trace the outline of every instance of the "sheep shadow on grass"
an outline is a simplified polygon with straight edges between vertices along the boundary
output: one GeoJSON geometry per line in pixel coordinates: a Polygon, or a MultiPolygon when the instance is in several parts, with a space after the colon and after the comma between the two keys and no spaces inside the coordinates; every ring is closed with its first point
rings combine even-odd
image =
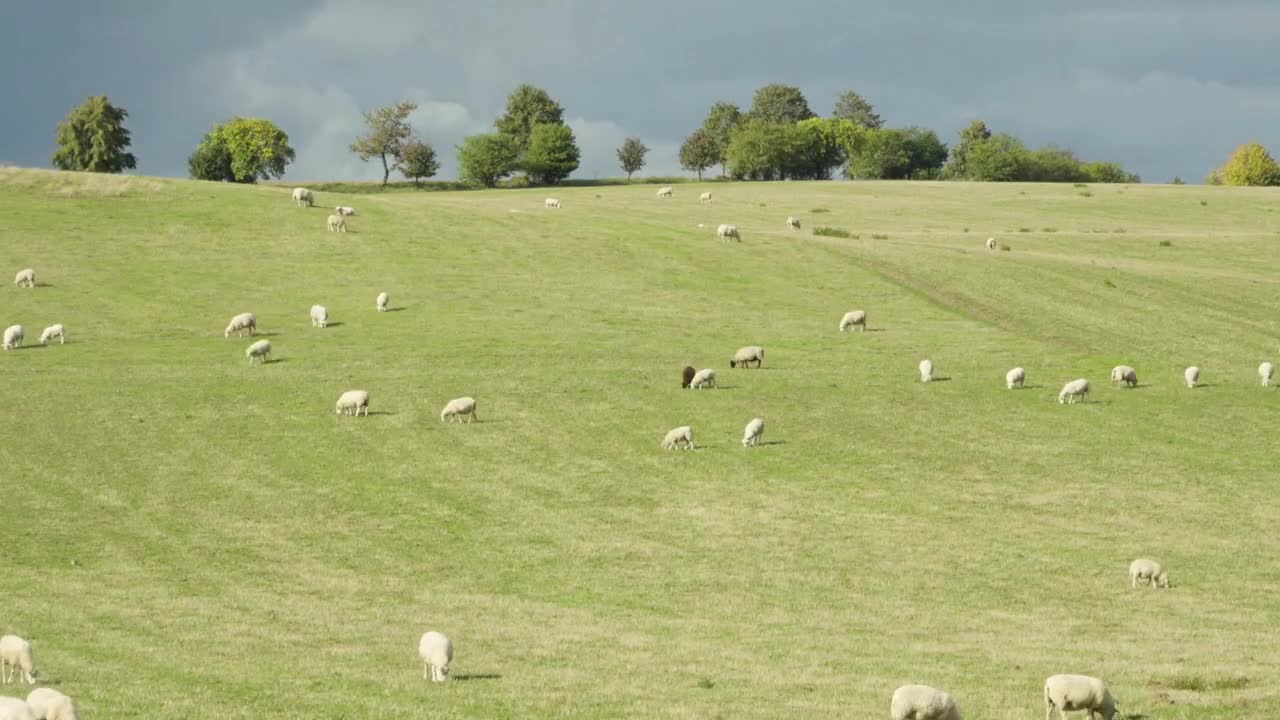
{"type": "Polygon", "coordinates": [[[771,440],[769,441],[761,441],[756,443],[756,446],[764,446],[783,445],[787,442],[783,440],[771,440]]]}
{"type": "Polygon", "coordinates": [[[339,327],[345,324],[342,322],[327,322],[323,329],[339,327]]]}
{"type": "Polygon", "coordinates": [[[930,383],[923,383],[928,384],[942,382],[949,382],[953,379],[948,376],[942,376],[940,377],[935,377],[931,378],[930,383]]]}
{"type": "Polygon", "coordinates": [[[361,413],[362,415],[369,416],[393,416],[398,414],[398,413],[387,411],[369,411],[366,413],[361,413]]]}
{"type": "Polygon", "coordinates": [[[495,673],[475,673],[469,674],[450,675],[452,679],[458,681],[472,681],[501,680],[503,675],[495,673]]]}
{"type": "Polygon", "coordinates": [[[390,307],[386,308],[383,312],[399,312],[405,310],[407,306],[398,306],[396,307],[390,307]]]}
{"type": "Polygon", "coordinates": [[[275,337],[281,334],[278,332],[256,332],[255,334],[249,337],[275,337]]]}
{"type": "Polygon", "coordinates": [[[287,362],[290,360],[287,358],[282,358],[278,357],[265,360],[260,364],[264,365],[269,364],[274,364],[287,362]]]}

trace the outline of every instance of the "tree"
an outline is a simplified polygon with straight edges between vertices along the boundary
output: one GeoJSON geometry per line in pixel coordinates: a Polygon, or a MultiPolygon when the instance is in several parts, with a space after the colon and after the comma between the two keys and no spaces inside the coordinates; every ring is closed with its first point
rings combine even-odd
{"type": "Polygon", "coordinates": [[[1027,150],[1021,141],[1010,135],[1001,133],[974,144],[968,150],[966,162],[968,171],[967,178],[979,181],[1016,181],[1026,178],[1027,162],[1027,150]]]}
{"type": "Polygon", "coordinates": [[[1078,157],[1071,150],[1050,146],[1037,149],[1025,153],[1025,162],[1016,179],[1020,181],[1037,182],[1083,182],[1089,180],[1078,157]]]}
{"type": "Polygon", "coordinates": [[[642,143],[639,138],[627,138],[617,152],[617,156],[622,168],[627,174],[628,181],[630,181],[632,174],[642,168],[645,164],[645,155],[649,152],[649,148],[642,143]]]}
{"type": "Polygon", "coordinates": [[[114,173],[136,168],[136,157],[125,150],[131,145],[131,133],[123,126],[128,114],[127,110],[112,105],[106,95],[88,97],[84,103],[72,109],[56,129],[55,140],[58,146],[52,157],[52,165],[62,170],[114,173]]]}
{"type": "Polygon", "coordinates": [[[1172,179],[1170,184],[1175,185],[1184,185],[1185,183],[1179,176],[1175,175],[1172,179]]]}
{"type": "Polygon", "coordinates": [[[216,127],[202,139],[188,159],[189,174],[192,179],[223,182],[235,182],[230,152],[216,127]]]}
{"type": "Polygon", "coordinates": [[[794,138],[793,153],[787,165],[788,176],[797,179],[829,180],[834,170],[844,163],[845,157],[837,130],[839,121],[831,119],[813,118],[796,123],[791,133],[794,138]]]}
{"type": "Polygon", "coordinates": [[[417,187],[421,178],[429,178],[434,176],[440,167],[435,150],[430,143],[412,138],[402,143],[399,167],[401,173],[407,178],[412,179],[417,187]]]}
{"type": "Polygon", "coordinates": [[[391,171],[398,168],[403,143],[411,137],[412,130],[407,121],[408,116],[417,108],[416,102],[402,101],[391,105],[364,112],[365,121],[369,129],[365,135],[359,137],[349,148],[364,161],[376,156],[381,159],[384,172],[383,185],[387,183],[391,171]]]}
{"type": "Polygon", "coordinates": [[[295,152],[288,144],[288,136],[273,123],[265,119],[236,117],[221,125],[216,125],[202,140],[188,160],[190,174],[194,179],[247,183],[283,177],[285,166],[295,159],[295,152]]]}
{"type": "Polygon", "coordinates": [[[509,175],[515,170],[519,156],[519,151],[514,142],[509,136],[499,133],[468,136],[457,149],[457,157],[460,179],[490,187],[495,186],[499,180],[509,175]]]}
{"type": "Polygon", "coordinates": [[[903,179],[909,176],[911,169],[911,156],[908,150],[906,131],[882,128],[877,130],[866,130],[862,143],[857,152],[849,157],[846,175],[852,179],[903,179]]]}
{"type": "Polygon", "coordinates": [[[526,152],[534,127],[539,124],[554,125],[563,125],[563,109],[545,90],[526,84],[521,84],[510,93],[507,99],[506,112],[494,122],[497,131],[513,140],[520,153],[526,152]]]}
{"type": "Polygon", "coordinates": [[[699,129],[690,134],[682,144],[679,150],[679,160],[683,169],[696,172],[701,182],[704,170],[720,162],[720,153],[712,136],[705,129],[699,129]]]}
{"type": "Polygon", "coordinates": [[[787,169],[793,164],[791,160],[795,137],[792,133],[793,124],[769,122],[752,118],[740,123],[733,133],[726,154],[729,174],[734,177],[756,180],[785,179],[787,169]]]}
{"type": "Polygon", "coordinates": [[[566,124],[540,124],[535,125],[530,133],[528,145],[520,165],[532,182],[543,184],[554,184],[566,178],[579,167],[580,155],[573,132],[566,124]]]}
{"type": "MultiPolygon", "coordinates": [[[[1111,162],[1090,162],[1081,164],[1081,170],[1087,182],[1102,183],[1140,183],[1141,179],[1137,174],[1126,172],[1119,163],[1111,162]]],[[[1175,177],[1175,184],[1182,184],[1181,180],[1175,177]]]]}
{"type": "Polygon", "coordinates": [[[908,156],[908,177],[915,179],[932,179],[937,178],[948,156],[947,144],[941,142],[936,133],[930,129],[913,126],[903,131],[903,140],[908,156]]]}
{"type": "Polygon", "coordinates": [[[1269,186],[1280,185],[1280,167],[1263,146],[1256,142],[1251,142],[1237,147],[1220,170],[1220,174],[1223,184],[1234,186],[1269,186]]]}
{"type": "Polygon", "coordinates": [[[956,178],[969,178],[968,160],[969,152],[975,145],[991,138],[992,134],[983,121],[975,120],[959,132],[960,141],[950,154],[950,161],[946,167],[944,173],[947,177],[956,178]]]}
{"type": "Polygon", "coordinates": [[[766,85],[758,89],[754,95],[751,109],[748,114],[752,119],[776,123],[795,123],[815,116],[799,88],[776,83],[766,85]]]}
{"type": "Polygon", "coordinates": [[[715,155],[715,160],[712,165],[720,163],[723,176],[727,163],[727,152],[733,131],[742,120],[742,114],[738,106],[731,103],[721,101],[713,104],[702,126],[701,130],[711,142],[715,155]]]}
{"type": "Polygon", "coordinates": [[[879,115],[875,113],[872,105],[856,92],[852,91],[846,91],[839,96],[835,104],[832,115],[835,119],[847,119],[859,126],[874,130],[883,127],[883,121],[879,115]]]}

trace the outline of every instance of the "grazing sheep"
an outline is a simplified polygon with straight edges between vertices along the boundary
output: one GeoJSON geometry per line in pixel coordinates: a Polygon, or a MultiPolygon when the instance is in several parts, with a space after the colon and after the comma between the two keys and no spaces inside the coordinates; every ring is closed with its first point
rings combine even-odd
{"type": "Polygon", "coordinates": [[[27,641],[15,635],[5,635],[0,640],[0,679],[5,685],[16,679],[34,685],[37,672],[35,668],[31,646],[27,641]]]}
{"type": "Polygon", "coordinates": [[[960,713],[953,697],[948,693],[929,686],[921,685],[904,685],[894,691],[891,702],[891,717],[895,720],[961,720],[960,713]]]}
{"type": "Polygon", "coordinates": [[[314,197],[312,192],[305,188],[295,188],[292,193],[292,198],[297,206],[301,206],[305,204],[308,208],[314,206],[314,197]]]}
{"type": "Polygon", "coordinates": [[[1025,369],[1021,367],[1016,367],[1006,372],[1006,383],[1007,389],[1011,390],[1017,387],[1023,387],[1026,376],[1025,369]]]}
{"type": "Polygon", "coordinates": [[[846,313],[840,322],[839,328],[840,332],[844,332],[856,326],[860,332],[865,331],[867,317],[866,312],[862,310],[854,310],[846,313]]]}
{"type": "Polygon", "coordinates": [[[1268,387],[1273,384],[1273,380],[1275,368],[1274,364],[1270,362],[1262,362],[1258,368],[1258,373],[1262,387],[1268,387]]]}
{"type": "Polygon", "coordinates": [[[675,449],[680,443],[684,443],[685,449],[695,449],[691,427],[687,426],[682,426],[670,430],[665,436],[661,444],[662,449],[675,449]]]}
{"type": "Polygon", "coordinates": [[[440,416],[441,422],[450,421],[456,417],[460,423],[463,417],[469,418],[465,421],[468,422],[478,419],[476,412],[476,401],[470,397],[461,397],[449,401],[442,410],[440,416]]]}
{"type": "Polygon", "coordinates": [[[327,219],[327,229],[331,232],[346,232],[346,226],[345,219],[340,215],[330,215],[327,219]]]}
{"type": "Polygon", "coordinates": [[[69,696],[48,687],[34,689],[27,697],[26,702],[30,708],[35,720],[77,720],[74,704],[69,696]]]}
{"type": "Polygon", "coordinates": [[[682,371],[681,388],[688,388],[692,380],[696,374],[696,369],[691,366],[685,366],[682,371]]]}
{"type": "Polygon", "coordinates": [[[918,366],[921,382],[928,383],[932,381],[933,377],[933,363],[928,359],[923,359],[918,366]]]}
{"type": "Polygon", "coordinates": [[[419,645],[419,654],[424,664],[424,680],[428,677],[429,670],[432,682],[443,682],[448,680],[449,667],[453,657],[453,646],[451,640],[440,632],[431,631],[426,633],[421,637],[419,645]]]}
{"type": "Polygon", "coordinates": [[[738,229],[735,225],[722,224],[717,227],[717,237],[723,239],[734,239],[740,242],[741,240],[738,229]]]}
{"type": "Polygon", "coordinates": [[[16,324],[5,329],[3,336],[3,350],[13,350],[21,346],[25,336],[24,327],[16,324]]]}
{"type": "Polygon", "coordinates": [[[555,198],[546,198],[544,202],[545,207],[558,209],[561,205],[559,200],[555,198]]]}
{"type": "Polygon", "coordinates": [[[368,407],[370,400],[370,396],[367,391],[359,390],[350,390],[341,394],[336,404],[336,414],[358,416],[362,408],[364,411],[364,416],[368,416],[368,407]]]}
{"type": "Polygon", "coordinates": [[[987,249],[992,250],[997,249],[997,242],[994,237],[989,237],[986,241],[985,245],[987,249]]]}
{"type": "Polygon", "coordinates": [[[1058,674],[1046,679],[1044,689],[1044,700],[1046,708],[1046,720],[1050,719],[1053,708],[1058,708],[1060,719],[1065,720],[1067,711],[1087,710],[1089,720],[1093,720],[1095,712],[1101,715],[1104,720],[1113,720],[1118,702],[1112,696],[1103,681],[1097,678],[1082,675],[1058,674]]]}
{"type": "Polygon", "coordinates": [[[389,298],[388,292],[380,292],[376,299],[376,308],[378,312],[385,312],[387,309],[389,298]]]}
{"type": "Polygon", "coordinates": [[[764,427],[764,421],[760,418],[753,418],[745,427],[742,443],[744,447],[751,447],[756,445],[763,433],[764,427]]]}
{"type": "Polygon", "coordinates": [[[1090,390],[1088,381],[1085,379],[1078,379],[1069,382],[1064,385],[1059,394],[1058,398],[1059,404],[1071,404],[1075,403],[1077,399],[1086,399],[1090,390]]]}
{"type": "Polygon", "coordinates": [[[785,222],[789,230],[800,230],[800,220],[790,215],[785,222]]]}
{"type": "Polygon", "coordinates": [[[246,329],[251,337],[256,333],[256,317],[251,313],[246,312],[237,315],[232,318],[224,331],[224,337],[228,337],[234,331],[239,338],[246,329]]]}
{"type": "Polygon", "coordinates": [[[37,720],[36,716],[30,706],[25,702],[18,698],[6,697],[0,697],[0,720],[37,720]]]}
{"type": "Polygon", "coordinates": [[[1150,583],[1152,590],[1158,587],[1169,588],[1168,572],[1157,562],[1147,559],[1135,559],[1129,567],[1129,573],[1132,588],[1136,588],[1140,581],[1144,583],[1150,583]]]}
{"type": "Polygon", "coordinates": [[[1120,365],[1113,368],[1111,372],[1110,380],[1112,384],[1122,383],[1127,387],[1136,387],[1138,382],[1136,372],[1133,368],[1126,365],[1120,365]]]}
{"type": "Polygon", "coordinates": [[[701,203],[710,203],[712,200],[712,194],[710,191],[706,191],[701,194],[699,199],[701,203]]]}
{"type": "Polygon", "coordinates": [[[32,288],[36,287],[36,281],[35,270],[28,268],[20,271],[16,274],[14,282],[16,287],[25,287],[32,288]]]}
{"type": "Polygon", "coordinates": [[[665,186],[657,189],[657,197],[662,198],[670,198],[673,194],[673,188],[670,186],[665,186]]]}
{"type": "Polygon", "coordinates": [[[261,363],[265,363],[272,348],[270,341],[266,340],[260,340],[251,344],[246,350],[246,355],[251,365],[256,357],[261,363]]]}
{"type": "Polygon", "coordinates": [[[745,346],[737,350],[730,361],[731,368],[740,366],[747,367],[747,363],[755,361],[757,369],[761,366],[763,361],[764,349],[760,346],[745,346]]]}
{"type": "Polygon", "coordinates": [[[310,320],[313,327],[326,328],[328,320],[327,310],[324,306],[318,305],[313,305],[310,310],[310,320]]]}
{"type": "Polygon", "coordinates": [[[345,216],[356,216],[356,211],[353,207],[347,206],[335,206],[335,212],[340,215],[345,216]]]}
{"type": "Polygon", "coordinates": [[[1197,385],[1200,373],[1200,369],[1196,366],[1190,366],[1184,372],[1184,377],[1188,388],[1193,388],[1197,385]]]}
{"type": "Polygon", "coordinates": [[[55,338],[59,340],[59,344],[65,344],[65,330],[64,325],[59,323],[50,326],[44,329],[40,337],[40,344],[46,345],[55,338]]]}
{"type": "Polygon", "coordinates": [[[697,372],[690,381],[689,389],[701,389],[705,387],[716,388],[715,377],[715,370],[707,368],[697,372]]]}

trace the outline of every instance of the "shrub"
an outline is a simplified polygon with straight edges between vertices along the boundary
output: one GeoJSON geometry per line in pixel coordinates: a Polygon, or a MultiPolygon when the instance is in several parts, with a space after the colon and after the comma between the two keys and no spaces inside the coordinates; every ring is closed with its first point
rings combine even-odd
{"type": "Polygon", "coordinates": [[[1169,240],[1162,240],[1158,242],[1160,247],[1170,247],[1174,244],[1169,240]]]}
{"type": "Polygon", "coordinates": [[[888,240],[890,235],[886,234],[872,234],[870,238],[877,240],[888,240]]]}
{"type": "Polygon", "coordinates": [[[1092,191],[1085,190],[1084,191],[1080,191],[1078,194],[1083,197],[1092,197],[1093,195],[1092,191]]]}
{"type": "Polygon", "coordinates": [[[815,208],[810,211],[812,214],[816,214],[829,213],[830,211],[828,208],[815,208]]]}
{"type": "Polygon", "coordinates": [[[849,231],[839,228],[834,227],[820,226],[813,229],[813,235],[842,238],[851,238],[852,236],[849,231]]]}

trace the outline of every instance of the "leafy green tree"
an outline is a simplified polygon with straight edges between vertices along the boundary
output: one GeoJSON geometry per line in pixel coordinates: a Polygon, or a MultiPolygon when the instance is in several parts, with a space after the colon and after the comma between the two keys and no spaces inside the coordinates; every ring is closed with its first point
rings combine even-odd
{"type": "MultiPolygon", "coordinates": [[[[1142,181],[1137,174],[1126,172],[1118,162],[1098,162],[1081,163],[1081,170],[1086,182],[1101,183],[1138,183],[1142,181]]],[[[1183,184],[1179,178],[1175,178],[1175,184],[1183,184]]]]}
{"type": "Polygon", "coordinates": [[[579,167],[580,154],[573,132],[566,124],[538,124],[533,127],[521,165],[531,181],[540,184],[554,184],[566,178],[579,167]]]}
{"type": "Polygon", "coordinates": [[[420,184],[420,179],[433,177],[438,171],[439,165],[436,152],[430,143],[412,138],[402,143],[399,167],[400,171],[405,177],[413,180],[416,186],[420,184]]]}
{"type": "Polygon", "coordinates": [[[752,107],[748,114],[754,120],[776,123],[794,123],[815,117],[800,89],[796,87],[776,83],[763,86],[757,90],[753,97],[752,107]]]}
{"type": "Polygon", "coordinates": [[[1263,146],[1256,142],[1249,142],[1237,148],[1219,170],[1223,184],[1234,186],[1269,186],[1280,185],[1280,167],[1263,146]]]}
{"type": "Polygon", "coordinates": [[[516,169],[519,153],[514,141],[509,136],[499,133],[468,136],[464,139],[462,145],[457,148],[457,157],[460,179],[480,184],[486,187],[494,187],[499,180],[508,176],[516,169]]]}
{"type": "Polygon", "coordinates": [[[116,173],[136,168],[136,157],[125,150],[131,145],[131,133],[123,125],[129,113],[125,109],[112,105],[106,95],[88,97],[84,103],[72,109],[56,129],[55,140],[58,147],[52,155],[52,165],[62,170],[116,173]]]}
{"type": "Polygon", "coordinates": [[[853,91],[846,91],[839,96],[835,104],[832,116],[837,119],[846,119],[859,126],[874,130],[883,127],[883,121],[870,103],[857,93],[853,91]]]}
{"type": "Polygon", "coordinates": [[[248,183],[282,177],[286,166],[295,159],[295,151],[288,145],[288,136],[273,123],[265,119],[236,117],[226,123],[215,126],[202,140],[188,160],[190,174],[194,179],[248,183]]]}
{"type": "Polygon", "coordinates": [[[1219,186],[1224,184],[1222,173],[1222,168],[1215,168],[1207,174],[1203,181],[1205,185],[1219,186]]]}
{"type": "Polygon", "coordinates": [[[849,157],[846,173],[848,177],[856,179],[903,179],[909,176],[911,168],[911,156],[908,150],[906,132],[902,130],[881,128],[877,130],[866,130],[862,143],[857,152],[849,157]]]}
{"type": "Polygon", "coordinates": [[[616,153],[623,171],[627,173],[627,179],[630,180],[634,172],[640,170],[645,164],[645,157],[650,149],[642,143],[639,138],[627,138],[616,153]]]}
{"type": "Polygon", "coordinates": [[[740,123],[733,133],[726,154],[729,174],[735,178],[758,180],[785,179],[787,167],[792,163],[791,154],[794,138],[792,134],[793,124],[764,121],[752,118],[740,123]]]}
{"type": "Polygon", "coordinates": [[[696,172],[701,182],[704,170],[720,162],[720,154],[715,142],[710,133],[703,129],[696,130],[686,138],[679,149],[679,160],[683,169],[696,172]]]}
{"type": "Polygon", "coordinates": [[[952,149],[949,162],[944,169],[944,176],[961,179],[969,177],[968,158],[970,150],[976,145],[990,139],[992,134],[984,122],[980,120],[975,120],[959,132],[960,140],[956,147],[952,149]]]}
{"type": "Polygon", "coordinates": [[[715,159],[712,165],[720,164],[722,176],[727,168],[727,152],[733,131],[742,120],[742,114],[738,106],[731,103],[721,101],[713,104],[701,128],[702,133],[711,141],[715,155],[715,159]]]}
{"type": "Polygon", "coordinates": [[[1037,182],[1081,182],[1089,180],[1082,168],[1080,160],[1072,151],[1052,146],[1047,146],[1042,148],[1026,151],[1023,167],[1015,179],[1020,181],[1037,182]]]}
{"type": "Polygon", "coordinates": [[[543,89],[527,84],[521,84],[508,95],[505,113],[494,122],[498,132],[511,138],[520,153],[524,153],[529,145],[534,127],[538,125],[563,125],[563,108],[543,89]]]}
{"type": "Polygon", "coordinates": [[[795,124],[789,134],[793,137],[792,153],[787,164],[787,173],[789,177],[796,179],[829,180],[835,170],[845,162],[845,155],[837,133],[838,121],[830,119],[812,118],[795,124]]]}
{"type": "Polygon", "coordinates": [[[225,142],[218,131],[218,126],[207,134],[188,158],[189,175],[192,179],[223,182],[237,182],[232,168],[232,159],[225,142]]]}
{"type": "Polygon", "coordinates": [[[908,157],[908,177],[915,179],[932,179],[938,177],[948,156],[947,144],[941,142],[936,133],[930,129],[913,126],[902,131],[904,144],[908,157]]]}
{"type": "Polygon", "coordinates": [[[1017,181],[1025,178],[1027,170],[1027,150],[1020,140],[1010,135],[1001,133],[974,144],[968,149],[966,162],[968,178],[979,181],[1017,181]]]}
{"type": "Polygon", "coordinates": [[[1172,180],[1170,184],[1175,185],[1184,185],[1185,183],[1179,176],[1175,175],[1172,180]]]}
{"type": "Polygon", "coordinates": [[[402,101],[391,105],[364,112],[364,117],[369,131],[364,135],[359,137],[349,148],[364,161],[376,156],[381,159],[384,172],[383,185],[387,183],[391,171],[398,168],[403,143],[411,137],[412,130],[407,121],[408,116],[417,108],[416,102],[402,101]]]}

